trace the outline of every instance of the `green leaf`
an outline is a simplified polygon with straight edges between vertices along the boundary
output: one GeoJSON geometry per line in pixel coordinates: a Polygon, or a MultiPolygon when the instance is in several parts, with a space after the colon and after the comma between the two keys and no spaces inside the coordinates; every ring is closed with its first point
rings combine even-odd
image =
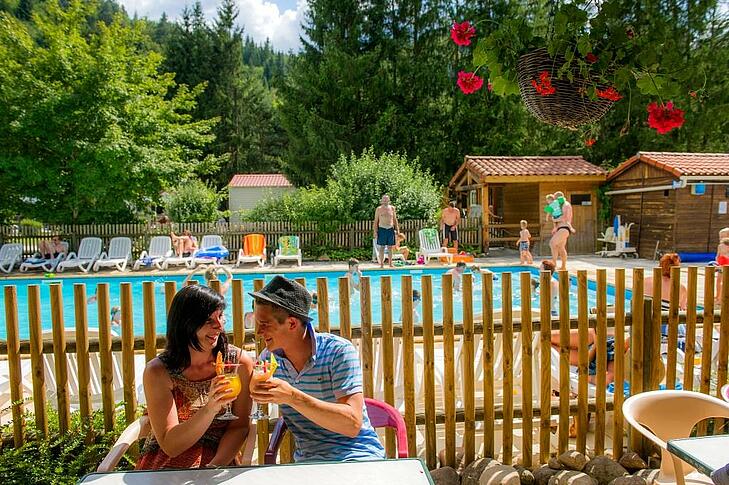
{"type": "Polygon", "coordinates": [[[473,65],[478,66],[486,64],[488,60],[489,56],[487,51],[486,40],[483,40],[478,42],[473,52],[473,65]]]}
{"type": "Polygon", "coordinates": [[[639,78],[637,79],[636,84],[642,94],[647,95],[657,96],[661,94],[661,87],[665,84],[665,80],[662,76],[656,75],[651,76],[647,73],[641,73],[639,78]]]}
{"type": "Polygon", "coordinates": [[[514,81],[508,79],[503,76],[498,76],[491,79],[494,93],[500,96],[507,96],[511,94],[519,94],[519,89],[518,84],[514,81]]]}
{"type": "Polygon", "coordinates": [[[560,11],[555,15],[554,24],[554,30],[555,36],[561,36],[566,32],[568,19],[567,15],[564,12],[560,11]]]}
{"type": "Polygon", "coordinates": [[[578,52],[583,56],[587,55],[592,49],[590,41],[589,36],[585,35],[580,37],[577,42],[578,52]]]}

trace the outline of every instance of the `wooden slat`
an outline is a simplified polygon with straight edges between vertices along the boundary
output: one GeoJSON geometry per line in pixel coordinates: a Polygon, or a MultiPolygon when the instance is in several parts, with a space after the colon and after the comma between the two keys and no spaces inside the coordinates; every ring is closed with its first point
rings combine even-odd
{"type": "Polygon", "coordinates": [[[317,287],[318,305],[318,331],[323,332],[330,332],[329,312],[329,308],[328,304],[329,302],[327,281],[327,277],[319,277],[316,281],[317,287]]]}
{"type": "Polygon", "coordinates": [[[588,334],[588,323],[587,276],[586,270],[578,270],[577,275],[578,283],[577,287],[578,301],[578,337],[580,344],[578,350],[578,412],[576,418],[576,429],[577,433],[576,446],[577,451],[581,453],[586,453],[586,443],[588,424],[588,349],[589,345],[588,334]]]}
{"type": "Polygon", "coordinates": [[[215,291],[215,292],[223,294],[222,293],[222,288],[220,280],[216,279],[215,280],[211,280],[209,283],[209,287],[215,291]]]}
{"type": "MultiPolygon", "coordinates": [[[[404,417],[407,429],[408,449],[409,456],[417,456],[416,410],[415,375],[415,360],[414,337],[412,276],[404,274],[401,279],[402,308],[403,354],[403,363],[402,361],[404,388],[405,416],[404,417]]],[[[344,297],[348,310],[348,279],[344,276],[340,281],[340,309],[342,292],[345,291],[344,297]]]]}
{"type": "MultiPolygon", "coordinates": [[[[424,390],[425,414],[431,416],[435,415],[435,375],[434,342],[433,301],[432,276],[424,274],[421,279],[423,319],[424,365],[424,390]]],[[[435,422],[430,420],[425,423],[425,456],[428,469],[433,469],[437,467],[437,439],[435,422]]]]}
{"type": "Polygon", "coordinates": [[[455,340],[453,328],[453,279],[451,274],[445,273],[442,277],[442,306],[443,316],[444,384],[443,394],[444,398],[444,407],[446,419],[445,426],[446,465],[456,468],[456,437],[455,404],[456,400],[455,389],[455,340]]]}
{"type": "Polygon", "coordinates": [[[615,314],[614,318],[615,330],[616,357],[614,362],[615,382],[618,390],[613,395],[614,406],[613,417],[613,453],[616,459],[619,459],[623,452],[623,437],[624,421],[622,413],[622,405],[624,398],[624,394],[620,389],[620,383],[625,382],[626,369],[624,368],[623,347],[625,340],[625,270],[621,268],[615,269],[615,314]]]}
{"type": "MultiPolygon", "coordinates": [[[[644,296],[644,273],[643,268],[633,268],[633,279],[631,303],[631,312],[632,320],[630,345],[632,358],[630,380],[630,389],[631,395],[637,394],[643,392],[643,318],[644,314],[643,309],[645,299],[644,296]]],[[[629,449],[633,451],[641,452],[641,434],[631,428],[630,433],[629,449]]]]}
{"type": "Polygon", "coordinates": [[[24,424],[23,415],[24,411],[23,398],[21,363],[19,348],[18,309],[17,290],[16,286],[5,286],[4,291],[6,329],[7,333],[8,355],[9,382],[10,388],[14,446],[18,448],[22,446],[24,442],[24,424]]]}
{"type": "Polygon", "coordinates": [[[156,357],[157,353],[156,345],[156,341],[155,288],[155,283],[151,281],[145,281],[142,286],[143,294],[144,324],[145,352],[145,361],[148,362],[156,357]]]}
{"type": "Polygon", "coordinates": [[[461,356],[463,394],[465,417],[463,441],[465,463],[471,463],[475,458],[475,408],[474,367],[474,333],[473,310],[473,287],[471,274],[464,274],[462,278],[463,320],[464,331],[463,336],[463,350],[461,356]]]}
{"type": "Polygon", "coordinates": [[[684,365],[684,371],[683,390],[694,390],[694,362],[695,356],[697,301],[697,292],[698,268],[694,266],[688,267],[687,296],[686,327],[686,339],[684,365]]]}
{"type": "MultiPolygon", "coordinates": [[[[381,341],[381,346],[383,366],[384,398],[385,402],[391,405],[395,405],[394,378],[394,363],[393,336],[392,305],[392,285],[390,276],[384,276],[380,278],[381,295],[381,318],[383,335],[381,341]]],[[[396,448],[394,431],[390,428],[387,428],[385,434],[385,445],[387,456],[391,458],[396,457],[396,448]]]]}
{"type": "Polygon", "coordinates": [[[48,420],[46,410],[46,389],[43,354],[41,311],[40,289],[39,285],[28,285],[28,292],[29,325],[30,337],[30,345],[32,376],[34,413],[35,424],[42,437],[48,436],[48,420]]]}
{"type": "MultiPolygon", "coordinates": [[[[79,399],[79,412],[82,422],[89,424],[92,409],[89,385],[91,376],[89,354],[86,284],[75,283],[74,286],[74,299],[75,321],[78,387],[79,399]]],[[[91,433],[86,438],[92,438],[91,433]]]]}
{"type": "Polygon", "coordinates": [[[62,293],[60,284],[55,283],[50,285],[51,309],[53,332],[53,341],[56,383],[57,405],[59,424],[59,433],[64,434],[69,430],[70,424],[70,409],[68,385],[68,375],[66,353],[62,293]]]}
{"type": "Polygon", "coordinates": [[[559,317],[560,339],[560,381],[559,399],[560,407],[558,443],[558,453],[561,454],[567,450],[569,439],[569,424],[570,419],[569,408],[570,380],[569,373],[569,361],[570,351],[569,347],[570,333],[569,296],[569,275],[567,271],[559,271],[559,317]]]}
{"type": "Polygon", "coordinates": [[[101,369],[101,380],[102,404],[104,419],[104,430],[107,432],[112,431],[114,427],[114,420],[115,406],[113,392],[113,371],[112,350],[111,323],[108,317],[110,315],[109,292],[109,283],[99,283],[97,286],[97,301],[99,332],[99,353],[101,369]]]}
{"type": "Polygon", "coordinates": [[[351,331],[351,317],[350,296],[349,279],[345,276],[338,278],[339,313],[339,317],[340,335],[348,340],[352,340],[351,331]]]}
{"type": "MultiPolygon", "coordinates": [[[[713,333],[714,327],[713,322],[715,289],[714,291],[715,273],[714,268],[707,266],[705,270],[703,303],[704,309],[703,313],[704,317],[702,333],[702,357],[701,366],[700,393],[709,394],[711,389],[711,370],[713,350],[713,333]]],[[[704,420],[697,425],[697,436],[703,436],[707,434],[707,422],[704,420]]]]}
{"type": "Polygon", "coordinates": [[[678,332],[678,320],[680,289],[680,267],[676,266],[671,268],[670,281],[670,303],[668,319],[667,356],[666,375],[666,389],[675,389],[676,379],[678,332]]]}
{"type": "Polygon", "coordinates": [[[545,463],[550,459],[551,391],[551,318],[551,273],[547,271],[540,271],[540,374],[541,384],[540,411],[540,463],[545,463]],[[550,325],[542,324],[549,321],[550,325]]]}
{"type": "Polygon", "coordinates": [[[170,306],[174,297],[177,292],[176,283],[175,281],[165,281],[164,287],[166,312],[169,313],[170,306]]]}
{"type": "Polygon", "coordinates": [[[374,393],[373,358],[372,325],[370,295],[370,278],[365,276],[360,279],[361,329],[362,334],[361,345],[361,359],[363,375],[363,388],[365,397],[372,398],[374,393]]]}
{"type": "Polygon", "coordinates": [[[513,366],[514,359],[513,352],[513,330],[512,283],[512,274],[508,272],[501,273],[502,287],[502,323],[503,327],[502,354],[503,386],[503,404],[504,418],[502,423],[503,433],[503,441],[502,460],[505,465],[511,465],[513,454],[513,366]]]}
{"type": "Polygon", "coordinates": [[[122,373],[123,385],[125,418],[127,425],[132,423],[136,418],[136,392],[135,377],[134,354],[134,332],[133,311],[132,288],[131,283],[121,283],[120,288],[121,307],[122,317],[121,327],[122,339],[122,373]]]}
{"type": "Polygon", "coordinates": [[[606,414],[606,381],[607,359],[607,324],[606,320],[607,306],[607,291],[606,270],[603,268],[597,268],[597,317],[596,340],[596,402],[595,453],[598,455],[603,455],[605,448],[606,414]]]}
{"type": "Polygon", "coordinates": [[[244,313],[244,306],[243,281],[239,279],[233,279],[231,287],[232,293],[232,297],[233,333],[233,343],[236,347],[243,348],[245,343],[244,313]]]}
{"type": "MultiPolygon", "coordinates": [[[[662,271],[659,266],[653,269],[653,276],[652,295],[660,295],[652,299],[652,315],[653,317],[651,322],[644,321],[644,339],[649,339],[650,345],[646,345],[650,350],[649,354],[652,356],[660,355],[661,339],[661,329],[663,316],[662,311],[662,298],[659,296],[662,295],[662,271]]],[[[660,370],[662,366],[662,362],[658,365],[651,366],[651,373],[647,386],[644,390],[648,391],[658,389],[660,378],[660,370]]]]}
{"type": "MultiPolygon", "coordinates": [[[[521,319],[522,353],[521,366],[522,380],[521,384],[522,390],[522,408],[524,416],[532,416],[533,412],[532,379],[532,369],[533,353],[532,349],[533,337],[531,303],[531,273],[527,272],[522,272],[520,276],[521,308],[521,319]]],[[[522,446],[523,466],[531,469],[532,463],[533,446],[532,439],[532,419],[524,419],[522,423],[523,436],[522,441],[522,446]]]]}

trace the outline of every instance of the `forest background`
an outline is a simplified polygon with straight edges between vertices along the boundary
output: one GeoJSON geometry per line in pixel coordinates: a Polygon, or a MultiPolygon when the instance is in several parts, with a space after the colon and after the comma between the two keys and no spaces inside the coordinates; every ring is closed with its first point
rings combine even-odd
{"type": "Polygon", "coordinates": [[[448,33],[454,21],[473,20],[482,36],[516,15],[549,20],[554,0],[433,1],[411,0],[310,0],[300,52],[278,52],[268,43],[256,44],[238,22],[235,0],[222,0],[214,19],[206,19],[199,3],[190,4],[177,21],[131,17],[114,0],[0,0],[0,185],[0,222],[13,223],[24,217],[50,223],[120,223],[144,219],[172,193],[182,190],[222,193],[234,173],[282,172],[298,187],[326,187],[338,162],[359,153],[370,162],[382,154],[398,154],[438,184],[446,184],[466,155],[581,155],[598,166],[612,167],[639,151],[729,152],[729,8],[724,0],[626,0],[616,15],[629,20],[637,31],[660,29],[677,45],[693,76],[683,95],[671,100],[687,112],[684,127],[662,136],[646,125],[646,105],[654,100],[633,90],[597,124],[572,132],[540,123],[527,112],[518,96],[500,97],[486,89],[465,96],[456,85],[457,71],[469,69],[470,54],[452,44],[448,33]]]}

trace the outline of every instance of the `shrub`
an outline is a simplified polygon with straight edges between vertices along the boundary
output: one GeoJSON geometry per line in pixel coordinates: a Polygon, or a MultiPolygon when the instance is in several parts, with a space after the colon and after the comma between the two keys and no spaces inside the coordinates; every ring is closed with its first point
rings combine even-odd
{"type": "Polygon", "coordinates": [[[398,210],[398,219],[410,219],[431,218],[438,210],[441,200],[441,189],[430,174],[420,168],[418,159],[410,160],[404,155],[387,153],[377,157],[371,147],[358,156],[353,154],[348,158],[343,155],[332,168],[325,187],[302,188],[293,193],[287,193],[281,196],[265,199],[250,211],[244,211],[241,215],[244,220],[255,221],[291,221],[296,222],[319,221],[321,230],[334,230],[337,223],[371,219],[382,195],[387,193],[398,210]]]}
{"type": "Polygon", "coordinates": [[[220,216],[218,209],[221,197],[216,191],[208,186],[200,180],[190,180],[180,185],[163,196],[163,206],[166,212],[174,222],[180,223],[189,222],[215,222],[220,216]]]}
{"type": "MultiPolygon", "coordinates": [[[[24,416],[27,440],[25,444],[18,448],[5,448],[0,451],[0,484],[57,484],[74,483],[83,476],[94,471],[107,453],[125,426],[123,413],[116,413],[115,430],[110,433],[103,433],[103,411],[93,412],[90,424],[81,423],[79,412],[71,413],[71,428],[65,435],[60,434],[57,426],[58,420],[57,412],[49,407],[47,411],[48,415],[49,429],[48,437],[42,438],[35,426],[33,413],[27,412],[24,416]],[[92,438],[87,442],[88,434],[92,438]]],[[[124,457],[117,468],[122,469],[133,469],[133,464],[124,457]]],[[[0,432],[5,438],[11,431],[10,425],[0,427],[0,432]]]]}

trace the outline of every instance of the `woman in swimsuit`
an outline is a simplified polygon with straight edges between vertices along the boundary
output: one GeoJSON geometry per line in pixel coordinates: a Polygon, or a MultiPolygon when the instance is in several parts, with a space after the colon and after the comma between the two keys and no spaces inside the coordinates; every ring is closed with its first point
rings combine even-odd
{"type": "MultiPolygon", "coordinates": [[[[574,230],[572,227],[572,208],[570,203],[566,201],[562,207],[562,215],[559,219],[555,220],[555,226],[552,230],[552,236],[550,240],[550,246],[552,257],[552,262],[556,265],[557,259],[561,259],[561,263],[560,270],[566,270],[567,258],[567,241],[570,235],[574,230]]],[[[553,195],[556,197],[564,195],[560,192],[557,192],[553,195]]]]}

